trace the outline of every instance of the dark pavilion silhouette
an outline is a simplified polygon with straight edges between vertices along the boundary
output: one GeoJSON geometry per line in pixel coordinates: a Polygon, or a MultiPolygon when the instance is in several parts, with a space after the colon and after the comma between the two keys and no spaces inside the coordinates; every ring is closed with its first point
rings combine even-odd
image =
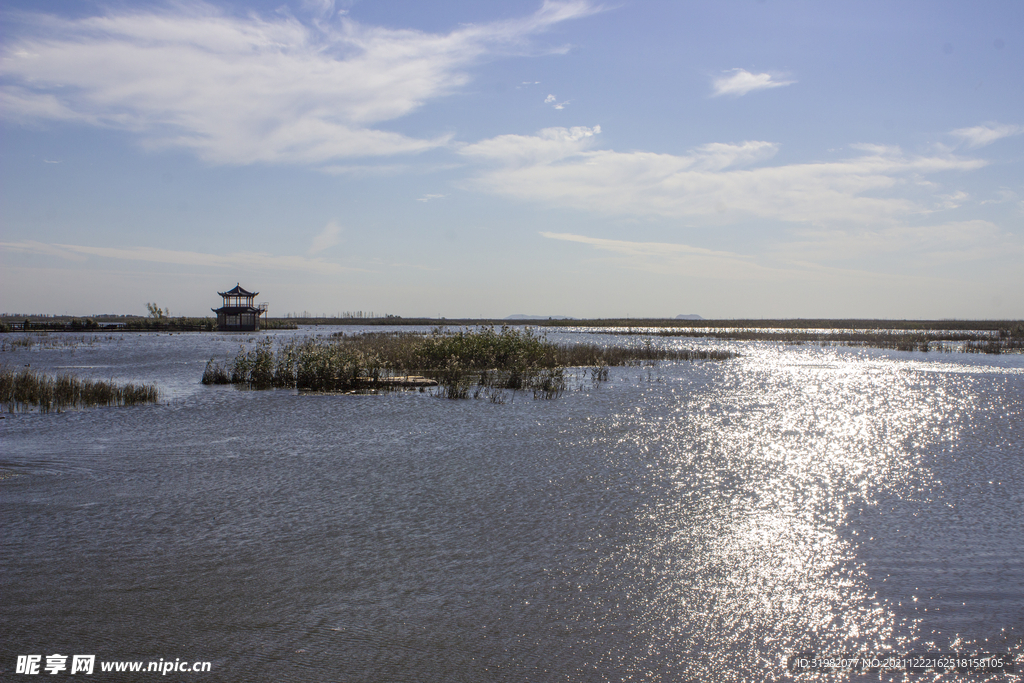
{"type": "Polygon", "coordinates": [[[212,309],[217,315],[218,331],[254,331],[259,329],[260,317],[267,309],[267,304],[262,303],[257,307],[253,305],[253,299],[260,293],[247,291],[236,283],[236,287],[225,292],[218,293],[223,299],[222,307],[218,309],[212,309]]]}

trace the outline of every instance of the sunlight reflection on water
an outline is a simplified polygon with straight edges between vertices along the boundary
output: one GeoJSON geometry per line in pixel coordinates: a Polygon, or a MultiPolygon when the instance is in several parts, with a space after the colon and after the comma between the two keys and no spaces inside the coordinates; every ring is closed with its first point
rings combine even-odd
{"type": "Polygon", "coordinates": [[[960,416],[977,409],[972,376],[936,373],[897,361],[866,362],[848,353],[815,350],[802,353],[767,346],[745,356],[726,368],[713,389],[698,395],[684,394],[669,411],[656,399],[640,403],[640,411],[623,415],[639,449],[656,452],[664,488],[673,492],[647,509],[647,533],[624,551],[624,561],[652,567],[632,596],[643,603],[640,634],[647,645],[628,667],[635,680],[731,680],[737,674],[764,681],[785,677],[786,656],[803,651],[840,654],[905,650],[919,638],[919,619],[895,609],[872,588],[870,571],[858,557],[859,540],[847,529],[848,511],[856,505],[876,505],[882,497],[927,502],[941,483],[929,463],[939,449],[957,444],[960,416]]]}

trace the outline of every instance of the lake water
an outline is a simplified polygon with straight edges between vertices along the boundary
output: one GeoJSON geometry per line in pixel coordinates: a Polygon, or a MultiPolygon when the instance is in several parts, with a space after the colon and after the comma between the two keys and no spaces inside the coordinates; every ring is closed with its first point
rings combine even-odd
{"type": "MultiPolygon", "coordinates": [[[[786,658],[802,650],[826,654],[947,651],[1021,652],[1024,612],[1024,355],[989,356],[655,338],[653,344],[735,349],[736,360],[617,368],[599,386],[583,380],[558,400],[452,401],[413,391],[386,395],[302,395],[286,390],[257,392],[198,384],[206,359],[227,359],[255,334],[49,334],[46,344],[2,353],[3,363],[96,378],[157,383],[163,395],[159,405],[6,415],[0,422],[0,657],[0,679],[14,679],[16,655],[94,654],[99,661],[210,661],[211,673],[170,674],[162,680],[411,682],[552,681],[787,681],[786,658]]],[[[551,332],[552,340],[640,343],[639,338],[551,332]]],[[[157,674],[102,673],[92,680],[148,680],[157,674]]]]}

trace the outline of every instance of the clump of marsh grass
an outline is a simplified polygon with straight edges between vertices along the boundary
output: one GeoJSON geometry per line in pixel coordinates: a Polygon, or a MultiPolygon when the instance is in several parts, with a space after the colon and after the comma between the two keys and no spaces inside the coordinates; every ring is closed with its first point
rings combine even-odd
{"type": "Polygon", "coordinates": [[[38,407],[41,412],[60,411],[70,408],[101,406],[126,406],[158,401],[157,387],[150,385],[139,385],[131,383],[120,385],[110,382],[80,379],[67,374],[52,377],[27,369],[16,370],[0,367],[0,401],[12,412],[38,407]]]}
{"type": "Polygon", "coordinates": [[[211,358],[207,363],[201,380],[203,384],[227,384],[231,383],[231,379],[223,365],[211,358]]]}
{"type": "Polygon", "coordinates": [[[232,383],[245,383],[256,389],[265,389],[273,386],[274,374],[274,361],[272,345],[272,339],[264,338],[259,341],[254,349],[247,351],[243,348],[235,358],[232,369],[232,383]]]}
{"type": "Polygon", "coordinates": [[[318,392],[388,391],[407,386],[435,385],[437,396],[454,399],[487,397],[494,403],[504,403],[508,391],[532,391],[535,398],[553,399],[561,395],[568,386],[566,367],[585,368],[595,382],[608,379],[608,367],[664,360],[722,360],[733,357],[731,352],[661,349],[649,343],[642,346],[614,347],[554,344],[531,330],[506,327],[497,330],[493,327],[454,331],[438,328],[428,335],[404,332],[345,334],[289,341],[275,348],[271,339],[260,340],[252,349],[241,348],[228,369],[210,360],[202,377],[205,384],[234,383],[257,389],[279,387],[318,392]]]}

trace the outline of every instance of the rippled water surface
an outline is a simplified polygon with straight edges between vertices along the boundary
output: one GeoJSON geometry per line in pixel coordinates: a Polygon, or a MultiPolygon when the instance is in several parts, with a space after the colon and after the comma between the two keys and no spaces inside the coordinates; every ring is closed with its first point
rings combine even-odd
{"type": "MultiPolygon", "coordinates": [[[[116,335],[85,337],[87,344],[7,351],[4,363],[107,379],[156,382],[165,396],[159,405],[50,414],[17,413],[0,420],[0,553],[0,673],[12,675],[16,654],[95,653],[98,660],[209,659],[213,673],[178,676],[189,681],[785,681],[787,657],[796,652],[842,653],[956,649],[1020,653],[1024,612],[1024,358],[662,339],[652,343],[681,346],[725,345],[743,355],[731,361],[616,368],[600,386],[582,380],[559,400],[451,401],[416,392],[376,396],[299,395],[286,390],[257,392],[198,384],[206,359],[230,357],[252,335],[116,335]]],[[[590,342],[609,338],[555,332],[552,338],[590,342]]]]}

